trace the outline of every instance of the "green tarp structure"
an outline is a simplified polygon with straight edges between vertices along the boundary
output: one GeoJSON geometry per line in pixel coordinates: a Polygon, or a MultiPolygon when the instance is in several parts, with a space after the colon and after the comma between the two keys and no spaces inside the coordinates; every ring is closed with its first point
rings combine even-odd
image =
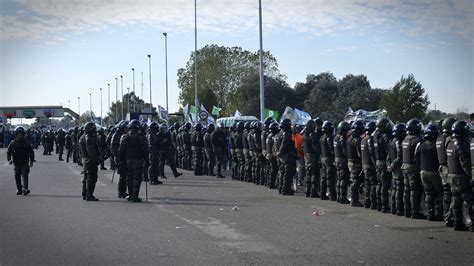
{"type": "Polygon", "coordinates": [[[254,116],[240,116],[239,118],[233,117],[225,117],[217,119],[216,122],[217,125],[222,125],[226,128],[230,128],[234,123],[242,121],[244,122],[253,121],[259,121],[259,119],[254,116]]]}

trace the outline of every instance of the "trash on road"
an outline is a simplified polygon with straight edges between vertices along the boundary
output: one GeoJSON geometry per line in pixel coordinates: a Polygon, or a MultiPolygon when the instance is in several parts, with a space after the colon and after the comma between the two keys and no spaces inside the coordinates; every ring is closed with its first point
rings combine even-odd
{"type": "Polygon", "coordinates": [[[220,207],[219,211],[223,211],[225,209],[221,208],[220,207]]]}
{"type": "Polygon", "coordinates": [[[321,216],[325,214],[325,212],[321,210],[313,210],[312,215],[317,216],[321,216]]]}
{"type": "Polygon", "coordinates": [[[235,206],[231,208],[233,209],[231,210],[235,211],[239,211],[239,207],[237,206],[235,206]]]}

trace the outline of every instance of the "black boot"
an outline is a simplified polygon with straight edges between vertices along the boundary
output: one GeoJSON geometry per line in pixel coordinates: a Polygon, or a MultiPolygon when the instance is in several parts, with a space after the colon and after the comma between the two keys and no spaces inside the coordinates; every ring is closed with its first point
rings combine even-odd
{"type": "Polygon", "coordinates": [[[87,198],[87,188],[86,183],[83,183],[82,194],[83,200],[86,200],[87,198]]]}
{"type": "Polygon", "coordinates": [[[93,192],[94,194],[96,184],[91,182],[88,182],[87,185],[87,196],[86,201],[98,201],[100,200],[96,198],[93,196],[93,192]]]}

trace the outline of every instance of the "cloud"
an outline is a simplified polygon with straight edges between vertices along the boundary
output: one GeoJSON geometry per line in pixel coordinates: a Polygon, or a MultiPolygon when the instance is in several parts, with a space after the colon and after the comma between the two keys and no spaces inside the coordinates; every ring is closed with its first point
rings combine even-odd
{"type": "MultiPolygon", "coordinates": [[[[339,31],[367,32],[376,31],[397,31],[410,36],[421,34],[449,34],[469,40],[474,39],[474,1],[469,0],[459,1],[425,0],[374,0],[370,1],[350,0],[319,1],[315,0],[263,0],[264,31],[292,31],[309,33],[317,36],[322,35],[333,34],[339,31]]],[[[48,39],[55,35],[101,31],[114,27],[139,25],[154,26],[175,31],[191,31],[194,26],[194,6],[192,0],[75,0],[17,0],[16,10],[7,13],[3,11],[0,17],[1,34],[0,39],[5,40],[27,39],[40,40],[48,39]]],[[[237,32],[256,31],[258,26],[258,2],[254,0],[198,0],[198,26],[200,31],[231,34],[237,32]]]]}

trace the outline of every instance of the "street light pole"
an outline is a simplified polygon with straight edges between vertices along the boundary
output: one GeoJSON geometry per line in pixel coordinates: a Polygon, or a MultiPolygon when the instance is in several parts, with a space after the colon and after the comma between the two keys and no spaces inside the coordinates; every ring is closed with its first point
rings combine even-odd
{"type": "Polygon", "coordinates": [[[118,118],[118,79],[117,77],[115,78],[116,84],[116,100],[115,104],[116,102],[115,115],[115,122],[117,122],[118,118]]]}
{"type": "Polygon", "coordinates": [[[143,72],[141,72],[141,98],[143,102],[142,108],[141,112],[143,112],[144,106],[145,100],[144,102],[144,97],[143,93],[144,85],[143,80],[144,80],[143,76],[143,72]]]}
{"type": "Polygon", "coordinates": [[[70,109],[71,108],[70,105],[70,100],[68,100],[68,108],[70,109]]]}
{"type": "Polygon", "coordinates": [[[110,103],[110,83],[106,84],[108,85],[108,108],[107,106],[108,110],[110,110],[110,106],[111,108],[110,103]]]}
{"type": "Polygon", "coordinates": [[[149,59],[149,74],[150,90],[150,110],[152,119],[153,119],[152,102],[152,89],[151,72],[151,55],[147,55],[149,59]]]}
{"type": "Polygon", "coordinates": [[[80,112],[80,97],[77,97],[78,101],[78,115],[80,116],[81,115],[80,112]]]}
{"type": "Polygon", "coordinates": [[[263,57],[263,48],[262,27],[262,11],[261,0],[259,0],[259,34],[260,44],[259,57],[260,65],[259,69],[260,81],[260,118],[262,122],[265,118],[264,117],[264,75],[263,70],[264,72],[263,57]]]}
{"type": "MultiPolygon", "coordinates": [[[[134,70],[136,69],[132,68],[131,71],[132,69],[133,83],[133,92],[135,95],[135,74],[134,70]]],[[[133,108],[134,113],[136,108],[135,105],[136,105],[134,101],[133,108]]]]}
{"type": "Polygon", "coordinates": [[[194,0],[195,14],[195,52],[194,56],[195,72],[195,100],[196,112],[196,116],[197,118],[199,108],[198,93],[198,64],[197,45],[197,5],[196,1],[198,0],[194,0]]]}
{"type": "Polygon", "coordinates": [[[124,102],[123,91],[123,75],[120,75],[121,81],[121,92],[122,96],[121,101],[122,101],[121,108],[121,120],[125,119],[124,118],[123,116],[124,114],[124,104],[123,100],[124,102]]]}
{"type": "Polygon", "coordinates": [[[89,93],[90,99],[90,108],[89,112],[90,110],[90,116],[92,122],[92,106],[91,101],[92,97],[91,99],[91,93],[89,93]]]}
{"type": "Polygon", "coordinates": [[[166,108],[167,112],[169,112],[168,99],[168,76],[167,59],[167,34],[165,31],[163,34],[165,38],[165,69],[166,87],[166,108]]]}
{"type": "Polygon", "coordinates": [[[131,114],[130,113],[130,97],[131,99],[130,94],[130,89],[131,88],[127,87],[127,96],[128,94],[127,104],[128,108],[127,106],[127,113],[131,114]]]}
{"type": "Polygon", "coordinates": [[[103,112],[102,97],[102,88],[100,88],[100,102],[101,110],[100,114],[101,120],[101,127],[103,127],[103,122],[102,124],[103,118],[103,112]]]}

